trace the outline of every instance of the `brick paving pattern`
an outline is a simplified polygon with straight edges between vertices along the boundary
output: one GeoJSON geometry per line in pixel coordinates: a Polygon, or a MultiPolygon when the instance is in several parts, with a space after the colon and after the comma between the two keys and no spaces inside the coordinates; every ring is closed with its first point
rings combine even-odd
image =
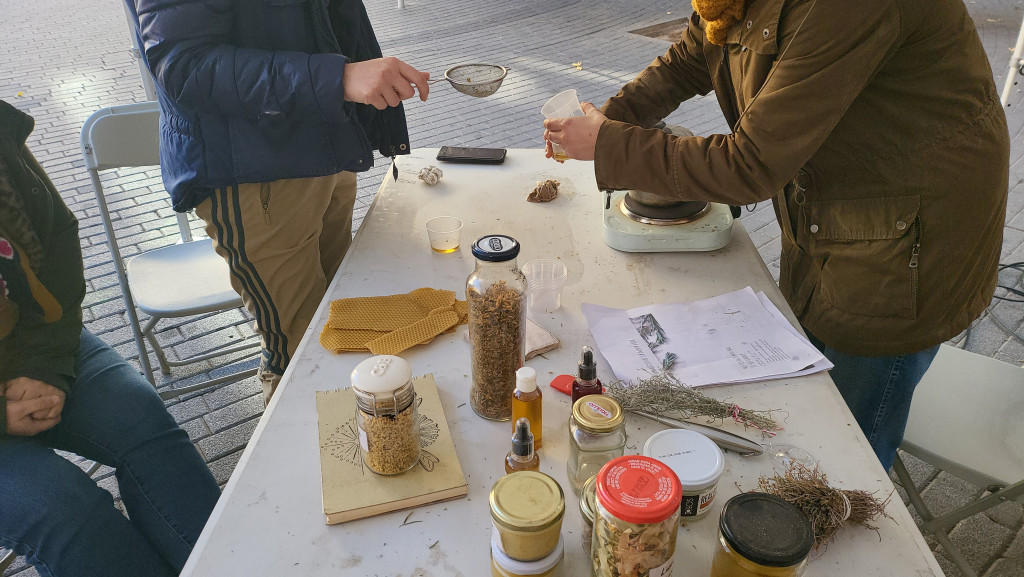
{"type": "MultiPolygon", "coordinates": [[[[438,78],[448,66],[470,62],[496,63],[511,67],[509,76],[494,96],[479,100],[462,95],[443,82],[432,85],[429,102],[406,101],[413,146],[434,147],[444,145],[520,147],[542,147],[541,104],[558,91],[574,86],[584,100],[601,103],[667,47],[668,41],[629,32],[687,17],[689,2],[661,0],[626,2],[570,1],[497,3],[474,0],[407,0],[400,10],[395,0],[365,0],[384,52],[401,58],[438,78]]],[[[86,4],[70,0],[0,0],[0,35],[5,41],[0,57],[0,97],[35,116],[36,128],[28,143],[80,221],[89,292],[85,305],[86,326],[136,363],[138,359],[89,181],[81,160],[78,137],[82,123],[97,108],[146,100],[137,65],[130,54],[127,26],[121,4],[115,0],[97,0],[86,4]]],[[[252,379],[170,400],[167,407],[193,440],[221,484],[226,483],[262,412],[259,384],[252,379]]],[[[157,170],[125,170],[105,176],[124,256],[174,242],[177,234],[157,170]]],[[[1020,504],[1009,503],[961,522],[951,536],[979,573],[989,577],[1024,577],[1024,537],[1020,504]]],[[[239,310],[168,324],[160,339],[178,357],[252,338],[249,315],[239,310]]],[[[1006,331],[1022,331],[1024,308],[1021,304],[997,300],[989,313],[955,341],[968,349],[1018,365],[1024,363],[1024,346],[1006,331]]],[[[1001,90],[1022,15],[1022,2],[1010,0],[967,1],[991,60],[996,84],[1001,90]]],[[[1024,116],[1015,104],[1022,94],[1016,90],[1007,113],[1013,141],[1010,196],[1001,263],[1024,261],[1024,167],[1021,162],[1024,116]]],[[[927,502],[938,513],[977,497],[984,491],[909,457],[907,463],[927,502]]],[[[741,219],[771,272],[778,278],[779,231],[769,202],[746,209],[741,219]]],[[[666,120],[702,135],[728,131],[713,95],[686,103],[666,120]]],[[[157,375],[160,388],[192,383],[256,364],[249,355],[157,375]]],[[[378,160],[378,166],[361,176],[356,209],[357,223],[364,216],[387,169],[387,160],[378,160]]],[[[950,577],[961,575],[933,540],[929,540],[941,566],[950,577]]],[[[5,574],[29,577],[38,574],[20,558],[5,574]]],[[[100,470],[99,483],[117,496],[116,484],[109,470],[100,470]]],[[[1021,286],[1020,273],[1004,270],[1000,284],[1021,286]]]]}

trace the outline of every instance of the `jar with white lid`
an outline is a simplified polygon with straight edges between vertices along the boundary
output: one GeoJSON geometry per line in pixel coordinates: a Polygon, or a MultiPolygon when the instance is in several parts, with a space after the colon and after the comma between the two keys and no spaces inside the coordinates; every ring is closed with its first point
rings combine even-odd
{"type": "Polygon", "coordinates": [[[608,461],[623,455],[626,441],[623,412],[619,403],[611,397],[603,395],[589,395],[580,398],[574,403],[569,423],[570,441],[569,454],[567,460],[567,475],[571,486],[576,496],[580,495],[584,483],[591,477],[597,474],[608,461]]]}
{"type": "Polygon", "coordinates": [[[598,474],[596,480],[596,505],[591,556],[594,577],[617,577],[628,575],[670,577],[675,553],[681,490],[676,474],[665,464],[646,456],[628,455],[609,461],[598,474]]]}
{"type": "Polygon", "coordinates": [[[680,513],[680,522],[694,521],[705,517],[712,508],[717,491],[717,485],[724,470],[724,456],[720,448],[708,437],[698,432],[681,429],[667,429],[656,433],[650,437],[644,446],[642,454],[658,460],[666,464],[676,473],[682,488],[682,499],[680,513]]]}
{"type": "Polygon", "coordinates": [[[384,475],[393,475],[408,471],[419,461],[420,447],[417,400],[412,381],[411,367],[404,359],[391,355],[378,355],[365,360],[358,364],[351,374],[351,384],[356,402],[356,418],[361,456],[367,467],[373,472],[384,475]]]}
{"type": "Polygon", "coordinates": [[[553,551],[544,558],[534,561],[521,561],[513,559],[504,552],[499,543],[493,540],[491,542],[491,577],[560,577],[564,574],[562,570],[564,554],[563,538],[559,535],[558,541],[553,551]]]}

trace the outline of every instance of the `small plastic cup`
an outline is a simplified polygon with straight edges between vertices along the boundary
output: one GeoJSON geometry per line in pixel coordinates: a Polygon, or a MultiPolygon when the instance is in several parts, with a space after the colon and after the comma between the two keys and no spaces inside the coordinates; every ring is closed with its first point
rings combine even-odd
{"type": "MultiPolygon", "coordinates": [[[[561,118],[584,115],[575,89],[569,89],[557,94],[546,102],[542,107],[541,111],[545,118],[561,118]]],[[[569,159],[569,157],[561,146],[551,142],[554,159],[562,161],[569,159]]]]}
{"type": "Polygon", "coordinates": [[[522,270],[527,279],[527,301],[528,311],[550,313],[559,309],[562,289],[567,279],[567,268],[563,262],[551,259],[539,259],[526,262],[522,270]]]}
{"type": "Polygon", "coordinates": [[[461,220],[455,217],[449,216],[439,216],[427,220],[425,224],[431,249],[436,253],[445,254],[452,253],[458,250],[460,242],[460,235],[463,224],[461,220]]]}

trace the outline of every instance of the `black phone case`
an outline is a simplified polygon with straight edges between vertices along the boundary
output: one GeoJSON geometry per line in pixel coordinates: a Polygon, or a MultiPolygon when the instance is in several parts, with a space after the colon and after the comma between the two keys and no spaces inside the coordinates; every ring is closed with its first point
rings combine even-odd
{"type": "Polygon", "coordinates": [[[459,163],[484,164],[499,164],[503,163],[506,155],[506,149],[475,147],[477,148],[445,146],[439,150],[436,159],[439,161],[459,163]]]}

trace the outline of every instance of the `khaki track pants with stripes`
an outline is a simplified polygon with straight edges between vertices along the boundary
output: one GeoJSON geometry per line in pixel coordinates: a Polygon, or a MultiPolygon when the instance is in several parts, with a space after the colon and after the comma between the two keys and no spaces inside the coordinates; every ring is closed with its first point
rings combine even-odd
{"type": "Polygon", "coordinates": [[[233,288],[240,294],[247,309],[256,320],[256,329],[263,342],[260,377],[263,386],[264,402],[268,403],[289,361],[318,307],[351,242],[353,208],[356,195],[356,175],[348,171],[325,177],[280,180],[268,183],[244,184],[217,190],[196,208],[196,212],[206,223],[206,232],[213,239],[215,249],[229,264],[233,288]]]}

